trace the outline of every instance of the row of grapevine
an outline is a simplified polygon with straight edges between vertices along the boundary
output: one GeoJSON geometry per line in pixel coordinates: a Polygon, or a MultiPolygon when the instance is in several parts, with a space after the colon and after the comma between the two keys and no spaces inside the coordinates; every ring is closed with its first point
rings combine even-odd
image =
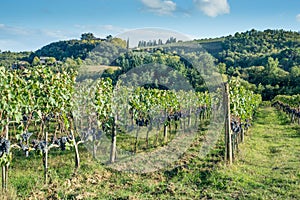
{"type": "Polygon", "coordinates": [[[128,135],[134,131],[135,136],[130,139],[133,141],[132,153],[137,153],[139,146],[139,140],[142,128],[146,132],[145,141],[146,149],[150,148],[150,132],[156,131],[154,142],[151,147],[158,145],[158,136],[162,127],[163,137],[161,145],[165,144],[171,139],[169,133],[176,132],[181,128],[186,131],[188,127],[196,128],[199,120],[205,118],[209,118],[211,99],[209,93],[196,93],[192,91],[176,91],[170,90],[148,89],[141,87],[134,88],[125,86],[120,83],[116,85],[114,90],[110,79],[100,79],[94,85],[90,79],[82,82],[78,90],[79,104],[75,117],[78,125],[85,138],[89,141],[87,146],[91,147],[94,157],[97,157],[97,148],[104,149],[102,139],[107,137],[110,141],[108,143],[110,150],[110,162],[114,162],[116,158],[117,132],[121,136],[128,135]],[[82,91],[86,95],[79,95],[82,91]],[[195,120],[192,126],[192,119],[195,120]]]}
{"type": "Polygon", "coordinates": [[[19,70],[7,70],[1,67],[0,70],[0,137],[1,141],[0,158],[0,163],[2,167],[2,185],[5,190],[7,186],[9,165],[12,159],[11,148],[15,148],[19,150],[24,151],[24,155],[28,156],[31,151],[41,152],[44,168],[45,181],[47,181],[48,161],[48,151],[52,148],[65,146],[67,141],[73,142],[76,138],[71,130],[71,125],[70,120],[73,103],[72,96],[73,96],[76,73],[67,73],[62,69],[56,69],[48,67],[40,66],[31,69],[19,70]],[[59,130],[50,126],[54,123],[59,125],[61,130],[58,136],[59,130]],[[52,136],[52,144],[49,144],[49,137],[52,136]],[[30,136],[33,139],[29,140],[30,136]]]}
{"type": "MultiPolygon", "coordinates": [[[[248,130],[251,121],[256,111],[262,100],[261,95],[256,94],[252,91],[248,90],[243,86],[242,86],[238,80],[229,80],[229,89],[228,94],[230,98],[229,103],[230,116],[228,116],[229,120],[229,126],[228,124],[229,131],[227,131],[230,136],[228,136],[227,140],[231,139],[230,140],[230,144],[231,146],[227,148],[227,153],[226,157],[230,160],[234,159],[235,152],[238,148],[239,143],[244,142],[244,133],[248,130]]],[[[228,143],[228,141],[225,142],[228,143]]]]}
{"type": "Polygon", "coordinates": [[[288,115],[291,120],[292,123],[298,122],[296,123],[300,124],[300,95],[294,95],[290,96],[286,95],[277,95],[273,100],[272,106],[283,111],[288,115]]]}

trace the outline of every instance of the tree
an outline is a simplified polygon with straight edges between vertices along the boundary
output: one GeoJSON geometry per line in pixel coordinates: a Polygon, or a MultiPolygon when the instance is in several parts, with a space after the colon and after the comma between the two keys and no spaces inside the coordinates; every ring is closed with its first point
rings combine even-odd
{"type": "Polygon", "coordinates": [[[293,66],[291,69],[291,74],[292,78],[300,77],[300,66],[293,66]]]}
{"type": "Polygon", "coordinates": [[[260,82],[258,86],[257,85],[257,90],[255,91],[259,94],[263,94],[261,93],[263,92],[265,88],[264,87],[260,82]]]}
{"type": "Polygon", "coordinates": [[[40,63],[40,59],[36,56],[35,56],[32,62],[32,65],[35,66],[39,65],[40,63]]]}
{"type": "Polygon", "coordinates": [[[274,58],[270,57],[268,57],[267,63],[265,67],[265,69],[268,74],[272,74],[271,73],[276,71],[279,65],[279,62],[277,58],[274,60],[274,58]]]}
{"type": "Polygon", "coordinates": [[[219,71],[219,73],[224,74],[226,73],[226,64],[224,63],[219,63],[217,66],[217,67],[219,71]]]}
{"type": "Polygon", "coordinates": [[[234,74],[235,70],[235,68],[231,66],[231,67],[228,68],[227,73],[228,75],[232,76],[234,74]]]}
{"type": "Polygon", "coordinates": [[[78,66],[79,64],[79,66],[83,64],[82,58],[81,60],[79,57],[75,59],[75,60],[77,64],[78,66]]]}
{"type": "Polygon", "coordinates": [[[118,46],[125,49],[127,45],[126,41],[121,39],[122,38],[112,38],[110,41],[113,45],[118,46]]]}
{"type": "Polygon", "coordinates": [[[300,66],[294,66],[291,68],[290,77],[290,81],[291,85],[292,85],[297,87],[299,85],[300,75],[300,66]]]}
{"type": "Polygon", "coordinates": [[[92,34],[94,33],[83,33],[81,36],[81,40],[93,40],[97,38],[92,34]]]}
{"type": "Polygon", "coordinates": [[[126,44],[126,48],[128,51],[129,47],[129,38],[127,38],[126,44]]]}
{"type": "Polygon", "coordinates": [[[113,38],[112,35],[108,35],[106,38],[106,40],[110,42],[113,38]]]}
{"type": "Polygon", "coordinates": [[[46,62],[48,63],[46,64],[53,65],[56,63],[56,59],[53,57],[48,57],[50,58],[47,58],[46,62]]]}
{"type": "Polygon", "coordinates": [[[177,42],[177,39],[173,37],[170,37],[166,42],[166,44],[175,43],[177,42]]]}
{"type": "Polygon", "coordinates": [[[163,43],[161,39],[158,40],[158,45],[163,45],[163,43]]]}

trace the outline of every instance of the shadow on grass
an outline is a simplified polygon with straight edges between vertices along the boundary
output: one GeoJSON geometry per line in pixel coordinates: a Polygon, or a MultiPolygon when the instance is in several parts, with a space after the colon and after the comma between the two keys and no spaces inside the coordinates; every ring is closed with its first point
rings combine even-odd
{"type": "Polygon", "coordinates": [[[178,180],[185,180],[187,182],[184,184],[188,184],[196,186],[201,192],[205,196],[205,192],[207,188],[212,187],[210,186],[216,187],[221,190],[223,186],[227,183],[230,177],[223,177],[216,182],[215,177],[217,172],[216,169],[219,163],[224,162],[223,158],[224,150],[223,146],[222,146],[220,140],[213,149],[211,149],[209,154],[203,158],[193,157],[189,160],[189,164],[183,164],[176,167],[170,170],[167,170],[163,173],[167,181],[171,181],[175,179],[178,180]]]}
{"type": "Polygon", "coordinates": [[[293,138],[300,138],[300,125],[296,126],[295,126],[290,129],[292,129],[297,133],[288,136],[288,137],[293,138]]]}

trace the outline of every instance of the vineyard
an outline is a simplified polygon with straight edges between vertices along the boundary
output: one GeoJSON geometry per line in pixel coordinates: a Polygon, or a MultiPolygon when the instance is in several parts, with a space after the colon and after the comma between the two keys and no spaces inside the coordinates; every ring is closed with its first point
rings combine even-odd
{"type": "MultiPolygon", "coordinates": [[[[15,152],[22,151],[25,158],[35,154],[40,155],[41,163],[44,168],[44,184],[48,183],[49,170],[48,157],[50,150],[59,151],[72,150],[74,154],[74,167],[75,173],[80,166],[80,158],[79,145],[83,144],[92,154],[94,158],[104,163],[114,163],[126,158],[128,154],[133,155],[143,152],[152,151],[171,143],[181,136],[185,137],[184,133],[193,133],[198,131],[198,127],[201,121],[212,119],[216,111],[222,109],[224,95],[178,90],[170,90],[148,89],[141,87],[134,88],[125,86],[120,82],[114,87],[110,79],[100,79],[95,82],[91,80],[86,80],[82,82],[76,82],[76,72],[66,72],[62,69],[41,66],[28,69],[10,71],[0,67],[0,87],[1,95],[0,114],[1,124],[0,161],[2,168],[2,187],[5,191],[9,183],[10,165],[15,152]]],[[[230,127],[233,155],[239,143],[243,141],[244,131],[248,129],[254,113],[261,101],[261,97],[246,89],[237,80],[229,82],[230,110],[230,127]]]]}
{"type": "Polygon", "coordinates": [[[284,111],[289,117],[292,123],[296,123],[300,124],[300,111],[299,109],[300,95],[286,96],[288,95],[278,95],[273,99],[273,103],[272,106],[275,107],[280,110],[284,111]]]}
{"type": "Polygon", "coordinates": [[[116,200],[222,199],[276,199],[300,199],[300,22],[300,1],[279,2],[216,0],[162,0],[108,1],[103,0],[50,2],[46,1],[1,1],[0,12],[0,127],[0,200],[49,200],[89,200],[93,199],[116,200]]]}

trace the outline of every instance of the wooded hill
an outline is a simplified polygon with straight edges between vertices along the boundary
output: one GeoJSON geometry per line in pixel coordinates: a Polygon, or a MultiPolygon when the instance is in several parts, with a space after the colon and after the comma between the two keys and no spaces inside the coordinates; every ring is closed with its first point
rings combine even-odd
{"type": "MultiPolygon", "coordinates": [[[[299,32],[280,30],[270,30],[260,31],[252,29],[248,31],[219,38],[213,38],[190,41],[186,43],[200,43],[214,58],[213,60],[218,68],[220,73],[232,76],[237,76],[251,83],[248,87],[262,94],[264,99],[269,99],[278,94],[295,94],[300,93],[300,88],[298,84],[300,80],[300,36],[299,32]]],[[[92,64],[95,60],[101,64],[109,65],[120,66],[122,70],[117,70],[114,75],[110,72],[111,78],[115,79],[122,73],[124,73],[133,67],[151,62],[158,59],[161,64],[166,64],[172,67],[180,69],[189,79],[193,79],[194,84],[198,80],[189,75],[193,73],[182,69],[182,63],[187,68],[186,63],[174,55],[167,55],[162,51],[151,54],[148,52],[134,52],[123,54],[117,59],[112,55],[99,56],[91,51],[97,47],[107,48],[108,44],[116,47],[113,51],[116,55],[121,52],[120,49],[126,49],[127,46],[126,41],[110,36],[104,39],[96,38],[92,33],[87,33],[82,35],[80,40],[72,40],[55,42],[45,46],[35,52],[26,52],[20,53],[2,52],[0,55],[0,65],[8,66],[17,61],[26,61],[32,64],[35,57],[53,57],[57,60],[65,62],[67,59],[70,64],[70,59],[77,59],[86,60],[87,64],[92,64]]],[[[78,60],[74,63],[80,63],[78,60]]],[[[207,57],[211,61],[213,59],[207,57]]]]}

